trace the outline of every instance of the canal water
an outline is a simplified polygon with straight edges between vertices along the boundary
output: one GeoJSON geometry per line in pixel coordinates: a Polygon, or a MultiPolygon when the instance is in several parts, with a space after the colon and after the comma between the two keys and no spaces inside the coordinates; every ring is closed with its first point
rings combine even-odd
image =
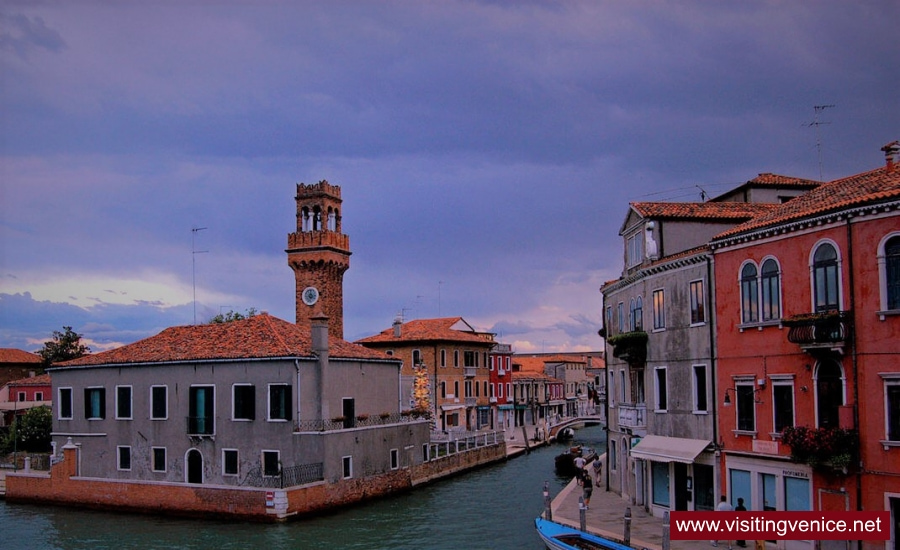
{"type": "MultiPolygon", "coordinates": [[[[533,519],[543,511],[543,483],[548,480],[553,496],[570,480],[557,477],[554,472],[554,458],[572,443],[542,447],[508,461],[424,486],[407,493],[356,506],[324,516],[277,524],[266,524],[193,520],[78,510],[60,507],[11,504],[0,500],[0,548],[49,549],[113,549],[130,548],[153,549],[371,549],[514,549],[539,550],[545,548],[534,531],[533,519]]],[[[605,433],[600,425],[576,430],[574,442],[602,451],[605,447],[605,433]]]]}

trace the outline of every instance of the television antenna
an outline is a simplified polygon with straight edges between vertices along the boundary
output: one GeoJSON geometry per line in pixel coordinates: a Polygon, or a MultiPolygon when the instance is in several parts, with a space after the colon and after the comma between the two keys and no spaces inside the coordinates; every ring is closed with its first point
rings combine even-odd
{"type": "Polygon", "coordinates": [[[819,171],[819,175],[820,181],[824,181],[820,132],[819,127],[822,125],[830,124],[830,121],[820,121],[819,118],[820,113],[827,109],[837,107],[833,104],[828,104],[824,105],[814,105],[814,121],[806,126],[814,126],[816,134],[816,145],[818,157],[819,171]]]}
{"type": "Polygon", "coordinates": [[[197,325],[196,314],[196,255],[210,252],[207,250],[196,250],[195,245],[195,237],[198,232],[207,229],[207,227],[192,227],[192,279],[193,301],[193,324],[197,325]]]}

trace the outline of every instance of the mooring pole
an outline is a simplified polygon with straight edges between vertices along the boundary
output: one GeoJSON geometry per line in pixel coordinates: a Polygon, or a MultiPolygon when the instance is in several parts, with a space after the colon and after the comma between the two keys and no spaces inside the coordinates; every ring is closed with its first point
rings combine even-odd
{"type": "Polygon", "coordinates": [[[624,533],[623,537],[625,546],[630,546],[631,530],[631,522],[632,518],[631,507],[626,507],[624,519],[624,533]]]}
{"type": "Polygon", "coordinates": [[[663,516],[662,537],[662,550],[670,550],[670,521],[669,512],[665,511],[663,516]]]}
{"type": "Polygon", "coordinates": [[[548,521],[552,521],[552,502],[550,497],[549,488],[549,481],[545,481],[543,490],[544,504],[544,516],[548,521]]]}
{"type": "Polygon", "coordinates": [[[582,531],[586,531],[586,508],[583,496],[579,496],[579,507],[580,529],[582,531]]]}

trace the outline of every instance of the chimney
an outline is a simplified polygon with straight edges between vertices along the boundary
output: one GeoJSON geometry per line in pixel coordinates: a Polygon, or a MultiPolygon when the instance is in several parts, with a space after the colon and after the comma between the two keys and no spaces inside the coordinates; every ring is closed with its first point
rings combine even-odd
{"type": "Polygon", "coordinates": [[[400,338],[402,334],[402,321],[398,316],[393,323],[393,334],[395,338],[400,338]]]}
{"type": "Polygon", "coordinates": [[[897,162],[896,157],[900,149],[900,141],[895,140],[880,149],[885,153],[886,169],[886,173],[892,173],[894,170],[897,162]]]}
{"type": "Polygon", "coordinates": [[[329,405],[326,399],[326,394],[328,387],[329,341],[329,318],[320,311],[318,311],[310,318],[311,328],[312,351],[318,358],[316,367],[316,371],[318,386],[317,415],[319,420],[326,420],[329,416],[329,405]]]}

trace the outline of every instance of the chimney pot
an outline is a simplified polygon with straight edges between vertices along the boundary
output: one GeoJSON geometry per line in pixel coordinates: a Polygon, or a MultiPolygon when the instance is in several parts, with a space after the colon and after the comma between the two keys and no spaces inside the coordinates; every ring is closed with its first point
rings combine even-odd
{"type": "Polygon", "coordinates": [[[395,318],[394,322],[393,323],[393,334],[395,338],[400,338],[402,333],[402,322],[399,318],[395,318]]]}
{"type": "Polygon", "coordinates": [[[896,162],[896,157],[900,149],[900,141],[895,140],[880,149],[885,153],[886,171],[889,173],[893,172],[896,162]]]}

